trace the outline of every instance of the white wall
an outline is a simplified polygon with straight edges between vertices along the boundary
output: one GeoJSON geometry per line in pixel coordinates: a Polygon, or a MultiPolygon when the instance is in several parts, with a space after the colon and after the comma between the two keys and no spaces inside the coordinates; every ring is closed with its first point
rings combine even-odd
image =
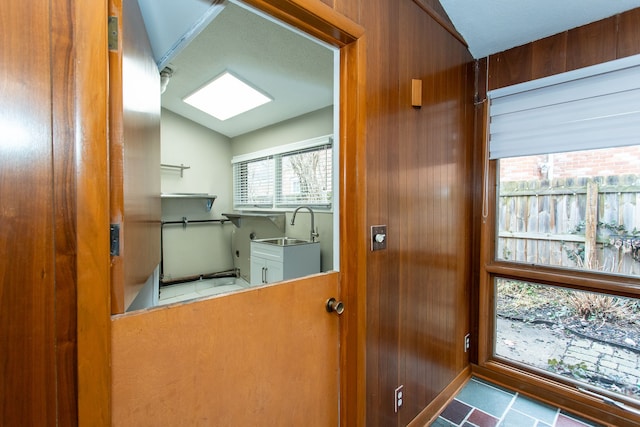
{"type": "Polygon", "coordinates": [[[326,107],[326,108],[297,117],[271,126],[233,138],[231,148],[232,152],[232,156],[249,153],[276,146],[305,140],[333,133],[333,107],[326,107]]]}
{"type": "MultiPolygon", "coordinates": [[[[162,199],[162,221],[170,221],[181,220],[184,216],[189,220],[222,218],[222,213],[232,210],[232,171],[230,162],[231,154],[230,139],[171,112],[163,108],[161,119],[161,163],[190,166],[181,177],[179,171],[162,168],[161,179],[161,193],[210,193],[218,196],[210,212],[206,212],[204,200],[181,200],[162,199]]],[[[163,230],[163,278],[167,280],[200,274],[228,270],[234,268],[231,253],[231,233],[234,225],[228,222],[222,225],[217,223],[188,225],[186,229],[179,225],[164,225],[163,230]]]]}

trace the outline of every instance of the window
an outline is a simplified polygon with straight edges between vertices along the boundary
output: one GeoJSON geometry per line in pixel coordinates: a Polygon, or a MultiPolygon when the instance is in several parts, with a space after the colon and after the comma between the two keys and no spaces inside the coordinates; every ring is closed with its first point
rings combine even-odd
{"type": "Polygon", "coordinates": [[[636,277],[640,277],[640,179],[640,145],[632,146],[504,158],[498,162],[497,229],[496,259],[500,260],[591,271],[636,277]]]}
{"type": "Polygon", "coordinates": [[[269,155],[264,156],[265,151],[242,156],[234,157],[233,162],[234,209],[284,209],[304,205],[318,208],[331,209],[333,196],[333,150],[331,138],[324,137],[292,144],[269,151],[269,155]]]}
{"type": "Polygon", "coordinates": [[[640,399],[640,373],[638,347],[640,340],[640,300],[600,293],[582,291],[531,282],[497,278],[495,282],[496,292],[496,329],[495,352],[496,356],[559,376],[586,385],[590,385],[635,399],[640,399]]]}
{"type": "Polygon", "coordinates": [[[495,162],[496,184],[493,203],[495,214],[493,254],[486,267],[490,280],[485,290],[493,296],[493,347],[490,351],[494,358],[571,382],[628,399],[640,400],[640,342],[637,320],[640,304],[640,211],[640,55],[490,92],[489,157],[495,162]],[[582,351],[573,351],[570,345],[580,333],[582,351]],[[623,361],[627,351],[634,362],[623,361]]]}
{"type": "Polygon", "coordinates": [[[245,207],[264,208],[268,208],[272,207],[274,195],[274,160],[272,156],[267,158],[260,158],[234,164],[234,204],[236,208],[245,207]]]}

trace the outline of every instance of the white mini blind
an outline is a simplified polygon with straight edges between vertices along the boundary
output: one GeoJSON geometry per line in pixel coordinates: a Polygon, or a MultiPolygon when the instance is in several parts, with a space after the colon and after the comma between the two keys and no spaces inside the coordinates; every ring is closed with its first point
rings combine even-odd
{"type": "Polygon", "coordinates": [[[275,190],[274,179],[274,157],[265,157],[237,163],[233,163],[234,201],[234,207],[239,208],[268,208],[272,207],[275,190]]]}
{"type": "Polygon", "coordinates": [[[304,205],[327,209],[331,209],[333,202],[333,166],[334,162],[333,141],[330,135],[245,154],[233,157],[233,195],[234,209],[284,209],[304,205]]]}
{"type": "Polygon", "coordinates": [[[276,171],[279,177],[276,181],[277,186],[276,199],[275,203],[276,207],[292,207],[304,205],[331,208],[332,195],[332,146],[328,144],[321,146],[288,152],[279,156],[279,164],[276,164],[276,171]]]}
{"type": "Polygon", "coordinates": [[[624,146],[640,144],[640,55],[630,57],[488,92],[490,104],[489,149],[491,159],[624,146]]]}

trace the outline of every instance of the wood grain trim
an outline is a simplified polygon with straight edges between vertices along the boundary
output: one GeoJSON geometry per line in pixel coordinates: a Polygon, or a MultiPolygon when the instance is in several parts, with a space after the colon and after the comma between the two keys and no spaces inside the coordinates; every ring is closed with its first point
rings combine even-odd
{"type": "Polygon", "coordinates": [[[429,404],[424,410],[409,423],[407,427],[426,427],[431,425],[436,419],[444,408],[450,403],[469,380],[471,377],[471,366],[469,365],[457,375],[453,381],[440,393],[429,404]]]}
{"type": "Polygon", "coordinates": [[[340,107],[341,139],[340,150],[340,244],[341,251],[340,280],[341,293],[347,309],[343,318],[341,333],[341,425],[365,426],[366,413],[366,262],[368,244],[366,229],[366,113],[366,47],[365,36],[341,49],[341,92],[340,107]]]}
{"type": "Polygon", "coordinates": [[[435,9],[424,0],[413,0],[414,2],[450,34],[463,45],[468,48],[468,44],[464,39],[457,31],[453,25],[442,17],[435,9]]]}
{"type": "Polygon", "coordinates": [[[361,26],[342,15],[326,4],[319,0],[244,0],[244,2],[261,10],[270,15],[330,44],[341,47],[353,42],[364,35],[364,30],[361,26]]]}
{"type": "Polygon", "coordinates": [[[78,380],[78,425],[106,426],[111,425],[110,319],[109,222],[107,127],[108,79],[107,74],[107,3],[75,1],[73,21],[75,49],[75,74],[76,84],[74,96],[76,104],[74,121],[75,125],[76,181],[77,262],[78,380]]]}
{"type": "MultiPolygon", "coordinates": [[[[122,90],[111,90],[109,94],[109,119],[108,123],[109,131],[109,160],[110,224],[120,224],[121,246],[126,229],[124,218],[124,127],[123,111],[124,105],[122,90]]],[[[111,314],[124,313],[126,308],[125,293],[125,257],[121,247],[120,252],[123,256],[111,256],[111,314]]],[[[118,37],[118,49],[108,51],[109,87],[118,88],[123,88],[123,75],[122,39],[118,37]]],[[[118,34],[122,35],[123,28],[122,9],[122,0],[109,0],[109,16],[117,17],[118,34]]]]}
{"type": "Polygon", "coordinates": [[[490,262],[485,267],[486,271],[494,275],[534,281],[538,283],[567,287],[586,291],[593,290],[601,292],[608,292],[617,295],[634,298],[640,297],[640,279],[632,277],[601,274],[594,272],[565,270],[549,267],[528,265],[519,263],[497,262],[490,262]]]}
{"type": "Polygon", "coordinates": [[[341,190],[340,227],[341,266],[340,277],[340,293],[347,308],[341,322],[341,386],[340,413],[341,425],[365,426],[366,413],[366,261],[368,246],[366,227],[366,84],[366,40],[364,28],[337,12],[326,4],[317,0],[245,0],[245,2],[330,44],[341,48],[341,97],[340,186],[341,190]]]}
{"type": "MultiPolygon", "coordinates": [[[[496,180],[496,161],[488,161],[488,116],[489,112],[488,103],[484,102],[476,111],[480,122],[478,140],[482,146],[482,155],[483,169],[482,178],[483,182],[480,235],[480,262],[483,267],[492,260],[495,252],[495,241],[493,233],[495,221],[495,207],[490,201],[495,192],[496,180]]],[[[485,362],[492,354],[493,344],[493,284],[490,276],[485,269],[481,268],[479,280],[479,298],[478,339],[477,360],[481,363],[485,362]]]]}

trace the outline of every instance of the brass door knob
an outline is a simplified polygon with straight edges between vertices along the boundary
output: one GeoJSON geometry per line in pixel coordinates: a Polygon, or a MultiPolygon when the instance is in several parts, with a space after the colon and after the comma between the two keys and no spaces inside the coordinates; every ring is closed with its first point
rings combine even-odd
{"type": "Polygon", "coordinates": [[[328,313],[334,312],[339,315],[341,315],[344,311],[344,305],[342,301],[338,301],[334,298],[330,298],[326,303],[326,309],[328,313]]]}

